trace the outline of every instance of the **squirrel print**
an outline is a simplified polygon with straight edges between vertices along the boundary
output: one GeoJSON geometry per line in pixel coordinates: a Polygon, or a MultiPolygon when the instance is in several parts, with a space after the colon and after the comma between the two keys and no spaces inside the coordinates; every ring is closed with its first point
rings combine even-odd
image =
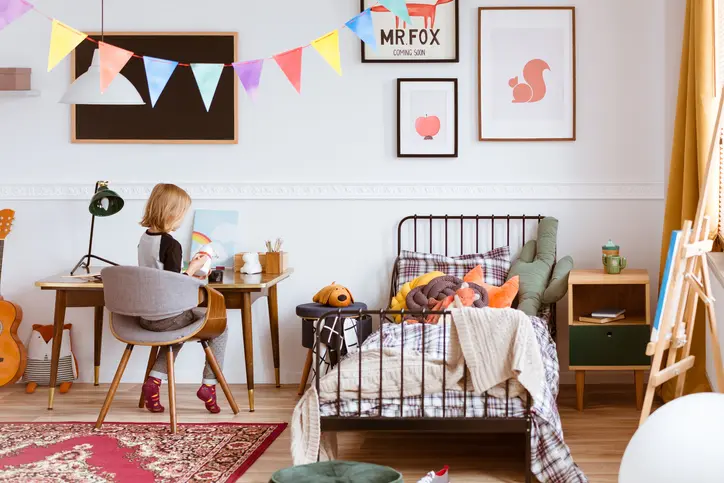
{"type": "Polygon", "coordinates": [[[533,59],[527,63],[523,69],[523,73],[524,83],[519,83],[518,76],[510,79],[509,84],[513,91],[513,103],[531,103],[540,101],[546,96],[546,86],[543,74],[545,70],[551,70],[548,64],[544,61],[540,59],[533,59]]]}

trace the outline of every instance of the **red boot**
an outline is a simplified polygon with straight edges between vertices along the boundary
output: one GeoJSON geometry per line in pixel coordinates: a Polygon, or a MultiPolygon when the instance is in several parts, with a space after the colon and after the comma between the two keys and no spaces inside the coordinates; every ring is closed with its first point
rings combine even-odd
{"type": "Polygon", "coordinates": [[[143,386],[142,390],[145,401],[145,406],[150,412],[157,413],[163,412],[166,409],[159,403],[161,380],[157,378],[149,376],[143,386]]]}
{"type": "Polygon", "coordinates": [[[206,408],[210,413],[216,414],[220,412],[220,408],[217,403],[216,394],[216,386],[212,385],[202,384],[200,388],[197,392],[197,396],[200,400],[204,401],[206,408]]]}

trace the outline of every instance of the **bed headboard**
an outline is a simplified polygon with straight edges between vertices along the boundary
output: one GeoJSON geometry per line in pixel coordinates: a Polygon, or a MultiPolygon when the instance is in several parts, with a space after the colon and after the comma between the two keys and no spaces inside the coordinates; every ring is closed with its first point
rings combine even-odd
{"type": "Polygon", "coordinates": [[[512,256],[525,244],[526,240],[534,239],[537,233],[537,225],[545,216],[539,215],[486,215],[413,215],[403,218],[398,225],[397,246],[397,255],[403,250],[442,254],[448,256],[481,253],[503,246],[510,246],[512,256]]]}

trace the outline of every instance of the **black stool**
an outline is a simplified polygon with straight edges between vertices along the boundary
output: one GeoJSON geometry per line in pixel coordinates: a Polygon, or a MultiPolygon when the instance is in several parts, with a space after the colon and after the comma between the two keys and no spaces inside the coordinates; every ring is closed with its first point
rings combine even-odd
{"type": "MultiPolygon", "coordinates": [[[[304,393],[314,359],[316,336],[316,323],[323,314],[337,310],[333,307],[316,303],[308,303],[297,306],[296,313],[302,320],[302,344],[308,351],[298,391],[299,396],[304,393]]],[[[347,346],[340,337],[344,331],[344,319],[357,319],[356,332],[358,344],[362,343],[372,332],[372,318],[366,314],[361,317],[353,315],[341,318],[336,324],[337,316],[330,316],[325,319],[325,327],[322,335],[323,341],[329,348],[330,359],[333,365],[339,357],[347,353],[347,346]],[[337,354],[337,348],[341,347],[341,354],[337,354]]],[[[341,310],[367,310],[367,304],[357,302],[341,310]]]]}

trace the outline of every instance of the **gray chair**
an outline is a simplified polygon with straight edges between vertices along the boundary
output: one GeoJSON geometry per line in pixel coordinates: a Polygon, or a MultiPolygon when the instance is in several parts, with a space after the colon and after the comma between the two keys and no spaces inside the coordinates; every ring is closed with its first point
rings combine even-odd
{"type": "MultiPolygon", "coordinates": [[[[105,307],[110,311],[110,330],[118,340],[127,344],[95,426],[98,430],[103,423],[126,367],[134,346],[150,346],[151,350],[146,373],[147,378],[154,364],[160,348],[194,340],[201,342],[208,361],[234,413],[238,413],[239,409],[207,341],[223,333],[227,324],[225,302],[222,295],[199,280],[185,275],[151,268],[120,266],[106,268],[101,271],[104,288],[105,307]],[[192,309],[197,315],[196,321],[188,326],[174,331],[156,332],[145,330],[139,324],[139,317],[158,317],[169,316],[192,309]],[[198,307],[201,302],[206,307],[198,307]]],[[[177,432],[173,350],[167,351],[169,405],[171,433],[177,432]]],[[[143,397],[138,407],[143,408],[143,397]]]]}

